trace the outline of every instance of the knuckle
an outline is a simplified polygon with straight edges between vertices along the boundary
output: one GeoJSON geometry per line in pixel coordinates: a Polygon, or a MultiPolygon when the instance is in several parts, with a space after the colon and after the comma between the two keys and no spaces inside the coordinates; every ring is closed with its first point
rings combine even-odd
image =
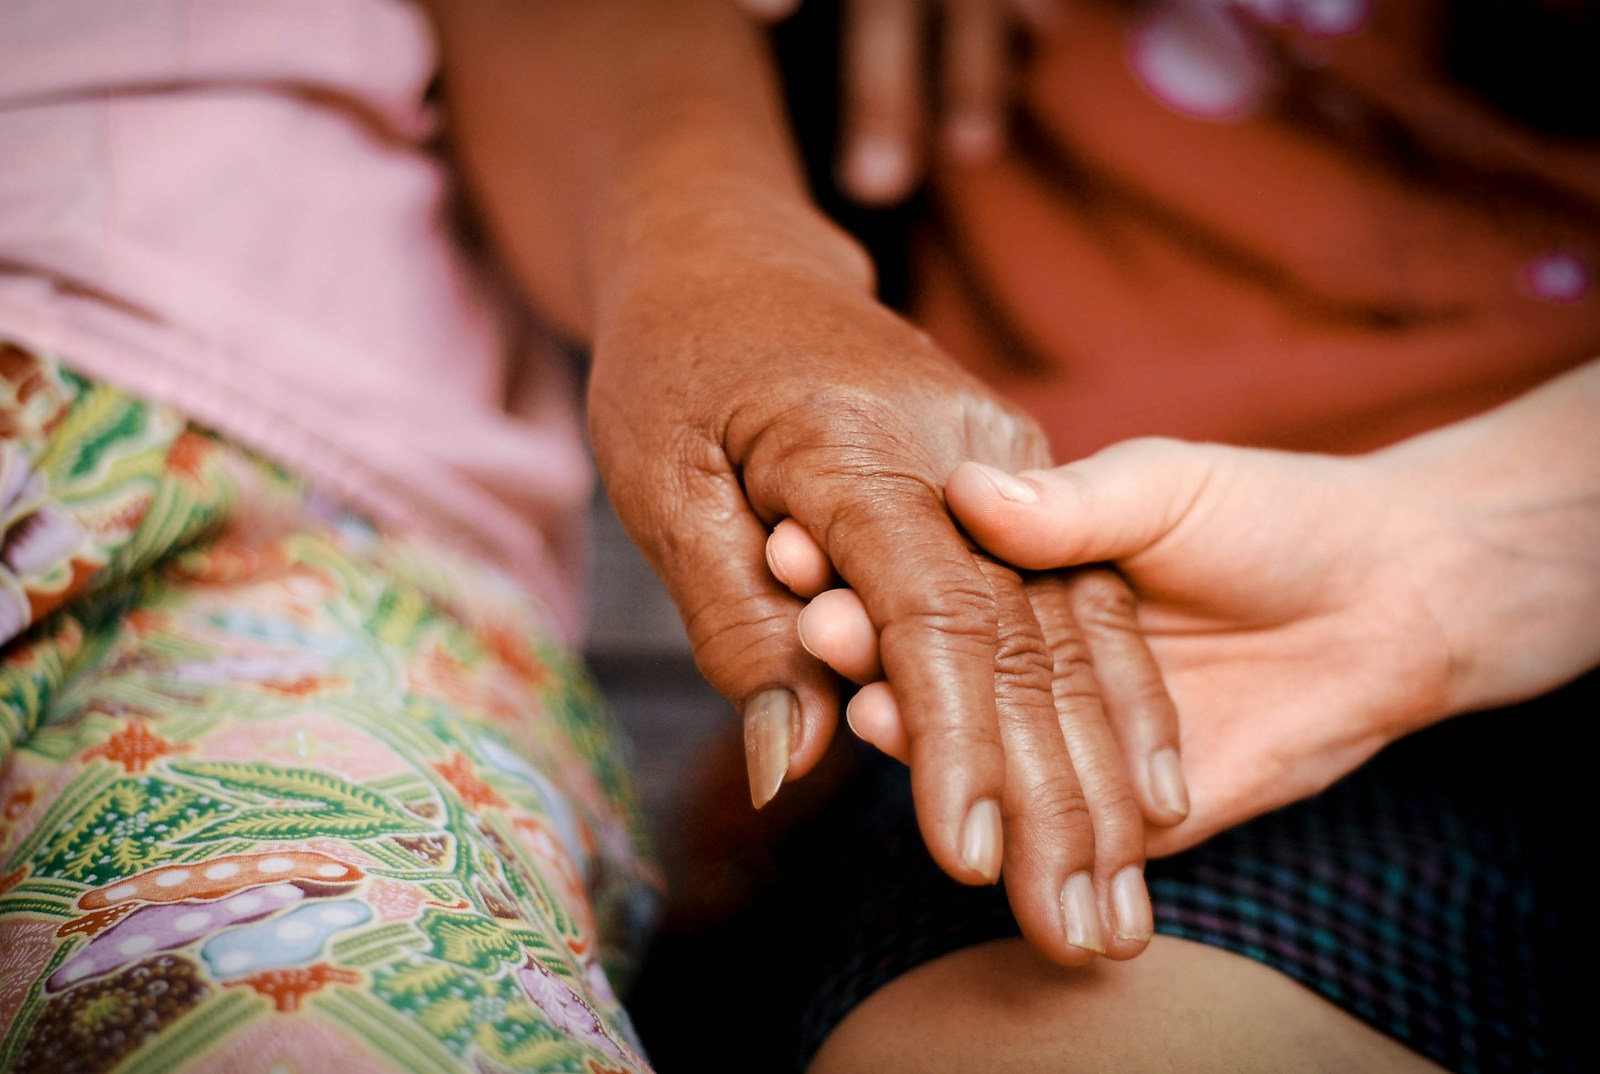
{"type": "Polygon", "coordinates": [[[883,534],[898,542],[926,541],[927,518],[934,510],[943,513],[940,484],[933,475],[936,468],[926,450],[893,427],[867,424],[811,431],[794,439],[782,450],[752,455],[740,474],[762,500],[784,505],[788,513],[819,533],[826,549],[836,555],[847,552],[862,534],[883,534]]]}
{"type": "Polygon", "coordinates": [[[1088,799],[1076,778],[1065,773],[1057,773],[1046,776],[1028,788],[1026,800],[1022,805],[1031,821],[1048,837],[1063,837],[1079,834],[1092,826],[1088,799]]]}
{"type": "Polygon", "coordinates": [[[1058,715],[1069,717],[1090,714],[1097,714],[1103,711],[1103,700],[1098,681],[1091,673],[1081,677],[1058,677],[1052,684],[1052,695],[1058,715]]]}
{"type": "Polygon", "coordinates": [[[772,647],[791,642],[797,644],[792,614],[773,610],[764,612],[751,608],[752,602],[707,601],[687,613],[684,618],[696,665],[702,675],[719,687],[737,681],[741,669],[761,667],[764,659],[770,660],[772,647]]]}
{"type": "Polygon", "coordinates": [[[1081,639],[1054,651],[1053,675],[1051,682],[1051,694],[1058,717],[1097,717],[1104,712],[1104,692],[1094,663],[1081,639]]]}
{"type": "Polygon", "coordinates": [[[1009,465],[1047,465],[1050,457],[1047,438],[1037,420],[1009,401],[980,388],[967,392],[961,400],[960,414],[965,442],[969,444],[993,444],[1003,446],[1005,457],[993,461],[1009,465]]]}
{"type": "Polygon", "coordinates": [[[1002,687],[1035,685],[1041,688],[1054,677],[1055,663],[1052,649],[1032,606],[1023,594],[1020,576],[1014,571],[985,557],[979,559],[981,571],[989,585],[992,605],[997,614],[995,664],[997,682],[1002,687]]]}
{"type": "Polygon", "coordinates": [[[997,689],[1003,693],[1021,689],[1036,689],[1043,693],[1056,674],[1056,667],[1052,652],[1038,632],[1030,630],[1007,630],[999,632],[996,645],[995,670],[997,689]]]}
{"type": "Polygon", "coordinates": [[[803,483],[804,495],[814,503],[827,504],[822,534],[824,549],[847,562],[865,534],[879,534],[910,556],[934,546],[928,535],[918,523],[917,512],[906,510],[907,506],[920,501],[927,502],[932,489],[926,476],[904,469],[893,469],[866,459],[858,464],[836,465],[825,473],[813,470],[810,478],[803,483]]]}
{"type": "Polygon", "coordinates": [[[1118,575],[1108,570],[1087,570],[1078,574],[1070,581],[1069,588],[1074,614],[1082,626],[1095,631],[1122,633],[1137,630],[1136,599],[1128,587],[1118,575]]]}
{"type": "Polygon", "coordinates": [[[880,632],[884,649],[915,646],[966,651],[981,650],[993,654],[999,642],[995,600],[987,588],[964,580],[957,580],[945,585],[925,584],[910,596],[909,606],[898,610],[886,619],[880,632]]]}
{"type": "Polygon", "coordinates": [[[997,731],[993,726],[981,723],[963,722],[908,728],[908,738],[914,758],[919,762],[938,762],[941,756],[946,759],[959,759],[963,765],[970,765],[974,759],[983,759],[986,754],[998,757],[1001,746],[997,731]]]}
{"type": "Polygon", "coordinates": [[[1092,690],[1095,682],[1095,667],[1092,653],[1089,643],[1081,633],[1075,631],[1070,633],[1061,633],[1051,639],[1050,652],[1050,666],[1055,680],[1073,690],[1092,690]]]}
{"type": "Polygon", "coordinates": [[[1124,837],[1132,833],[1142,831],[1143,822],[1138,801],[1129,785],[1123,779],[1110,780],[1109,786],[1097,788],[1094,794],[1093,809],[1102,830],[1109,835],[1124,837]]]}

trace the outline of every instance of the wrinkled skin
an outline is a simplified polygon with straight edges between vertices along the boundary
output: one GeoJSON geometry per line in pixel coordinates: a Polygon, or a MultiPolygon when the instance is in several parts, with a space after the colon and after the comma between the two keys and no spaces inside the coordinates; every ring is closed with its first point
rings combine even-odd
{"type": "MultiPolygon", "coordinates": [[[[1075,628],[1069,589],[1050,579],[1029,580],[972,549],[945,511],[941,485],[959,461],[976,459],[1011,468],[1040,465],[1048,459],[1040,430],[940,355],[927,338],[871,300],[862,275],[850,282],[847,258],[829,262],[773,257],[757,225],[707,258],[705,242],[673,244],[694,256],[661,255],[609,294],[598,328],[590,398],[591,430],[603,476],[621,519],[667,585],[683,615],[700,670],[741,708],[772,687],[786,687],[798,698],[787,773],[796,776],[817,762],[837,717],[837,679],[799,645],[795,622],[804,603],[771,576],[764,553],[770,526],[785,518],[802,527],[857,596],[879,645],[881,668],[903,711],[919,818],[929,849],[946,872],[969,883],[993,882],[1002,859],[1013,904],[1029,938],[1059,962],[1081,962],[1103,947],[1116,958],[1138,953],[1146,938],[1116,938],[1108,884],[1121,868],[1142,865],[1143,819],[1103,707],[1087,643],[1075,628]],[[1088,870],[1095,879],[1103,919],[1068,944],[1062,923],[1061,890],[1068,876],[1088,870]],[[1004,830],[974,835],[968,816],[983,801],[997,803],[1004,830]],[[1054,649],[1046,646],[1040,620],[1059,625],[1054,649]]],[[[1148,696],[1148,681],[1127,696],[1148,696]]]]}
{"type": "Polygon", "coordinates": [[[1137,953],[1144,935],[1112,919],[1112,875],[1125,907],[1143,899],[1141,789],[1115,752],[1116,725],[1170,722],[1147,698],[1164,696],[1129,615],[1112,630],[1091,615],[1076,630],[1067,592],[976,555],[945,511],[940,488],[957,463],[971,458],[1013,468],[1048,464],[1038,430],[935,352],[926,339],[873,301],[867,259],[807,199],[757,28],[727,0],[462,0],[430,5],[440,36],[452,145],[496,249],[546,319],[592,349],[589,421],[598,462],[620,517],[679,603],[702,672],[742,712],[753,799],[760,803],[815,765],[838,717],[839,679],[801,647],[795,620],[804,604],[769,572],[763,544],[781,518],[799,525],[860,599],[891,693],[904,711],[919,819],[933,858],[960,881],[993,882],[1003,867],[1022,928],[1046,955],[1064,964],[1137,953]],[[1062,890],[1073,877],[1074,915],[1063,915],[1062,890]],[[1061,625],[1047,649],[1039,621],[1061,625]]]}

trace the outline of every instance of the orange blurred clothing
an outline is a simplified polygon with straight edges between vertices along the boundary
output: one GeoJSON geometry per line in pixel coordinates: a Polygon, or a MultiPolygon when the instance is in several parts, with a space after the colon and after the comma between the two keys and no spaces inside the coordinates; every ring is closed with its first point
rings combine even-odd
{"type": "Polygon", "coordinates": [[[1118,439],[1147,434],[1328,451],[1366,450],[1490,406],[1600,352],[1600,144],[1534,132],[1450,81],[1442,61],[1442,20],[1424,4],[1354,0],[1187,0],[1137,11],[1080,2],[1027,69],[1012,145],[1002,160],[983,167],[946,166],[934,177],[932,221],[915,248],[913,315],[946,349],[1044,422],[1059,458],[1077,457],[1118,439]]]}

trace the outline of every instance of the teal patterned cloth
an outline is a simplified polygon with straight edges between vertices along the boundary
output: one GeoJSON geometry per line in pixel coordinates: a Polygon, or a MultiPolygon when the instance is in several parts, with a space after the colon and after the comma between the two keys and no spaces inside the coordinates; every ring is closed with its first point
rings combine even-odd
{"type": "Polygon", "coordinates": [[[658,887],[617,736],[584,672],[545,632],[540,611],[506,578],[422,540],[383,530],[173,412],[76,376],[53,359],[0,341],[0,1069],[25,1074],[200,1072],[631,1072],[648,1070],[618,999],[653,915],[658,887]]]}

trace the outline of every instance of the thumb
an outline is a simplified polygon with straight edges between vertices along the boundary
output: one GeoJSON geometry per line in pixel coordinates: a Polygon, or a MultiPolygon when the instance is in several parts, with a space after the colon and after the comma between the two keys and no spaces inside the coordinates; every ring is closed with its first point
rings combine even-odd
{"type": "Polygon", "coordinates": [[[1160,438],[1144,438],[1120,443],[1079,461],[1047,470],[1032,470],[1013,475],[979,463],[965,461],[953,471],[946,484],[947,505],[968,533],[990,553],[1021,568],[1041,570],[1095,562],[1124,560],[1143,553],[1167,536],[1194,509],[1214,464],[1213,447],[1160,438]]]}
{"type": "Polygon", "coordinates": [[[697,475],[676,509],[662,510],[654,497],[639,495],[640,483],[625,482],[613,497],[618,516],[669,591],[685,624],[699,672],[741,712],[752,801],[759,808],[772,798],[784,782],[804,774],[821,759],[838,718],[838,682],[831,670],[802,648],[796,623],[805,603],[777,582],[768,569],[765,552],[768,530],[749,508],[737,479],[726,473],[697,475]]]}

